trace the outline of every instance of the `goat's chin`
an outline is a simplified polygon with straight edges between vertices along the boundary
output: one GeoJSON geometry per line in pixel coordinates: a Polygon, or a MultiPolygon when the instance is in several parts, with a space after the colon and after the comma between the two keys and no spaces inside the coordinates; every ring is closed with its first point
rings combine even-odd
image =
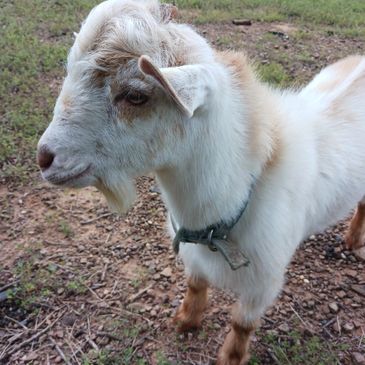
{"type": "Polygon", "coordinates": [[[118,181],[99,181],[95,185],[98,190],[102,192],[105,197],[109,207],[111,211],[119,213],[125,213],[130,207],[133,203],[136,197],[136,192],[134,184],[132,180],[128,178],[118,178],[118,181]]]}

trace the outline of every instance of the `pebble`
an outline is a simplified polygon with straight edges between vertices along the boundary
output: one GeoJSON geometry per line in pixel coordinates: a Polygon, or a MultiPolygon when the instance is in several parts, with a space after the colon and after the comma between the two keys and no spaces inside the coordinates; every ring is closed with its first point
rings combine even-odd
{"type": "Polygon", "coordinates": [[[339,298],[343,298],[347,295],[345,291],[341,290],[342,291],[337,292],[337,294],[339,298]]]}
{"type": "Polygon", "coordinates": [[[171,268],[168,267],[164,269],[161,273],[161,275],[168,278],[172,276],[172,272],[171,268]]]}
{"type": "Polygon", "coordinates": [[[353,359],[355,363],[355,365],[365,365],[365,356],[360,353],[356,352],[355,351],[352,355],[353,359]]]}
{"type": "Polygon", "coordinates": [[[331,312],[333,313],[337,313],[339,311],[339,307],[338,307],[337,303],[333,302],[328,305],[328,306],[331,312]]]}
{"type": "Polygon", "coordinates": [[[350,322],[346,323],[343,327],[343,329],[347,332],[352,332],[354,329],[354,324],[350,322]]]}
{"type": "Polygon", "coordinates": [[[281,324],[278,328],[279,330],[286,333],[290,331],[289,325],[286,323],[281,324]]]}
{"type": "Polygon", "coordinates": [[[334,331],[338,332],[339,334],[341,330],[341,327],[337,321],[333,324],[333,325],[332,327],[334,331]]]}
{"type": "Polygon", "coordinates": [[[364,246],[359,249],[353,251],[354,255],[358,258],[365,261],[365,246],[364,246]]]}

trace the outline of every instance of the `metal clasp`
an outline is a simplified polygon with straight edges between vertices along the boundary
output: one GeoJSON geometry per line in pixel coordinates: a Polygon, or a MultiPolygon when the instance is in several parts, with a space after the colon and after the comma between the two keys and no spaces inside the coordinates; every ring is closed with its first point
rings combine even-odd
{"type": "Polygon", "coordinates": [[[208,243],[208,247],[211,251],[216,252],[217,250],[217,248],[212,241],[212,237],[214,232],[213,228],[209,233],[207,239],[208,243]]]}

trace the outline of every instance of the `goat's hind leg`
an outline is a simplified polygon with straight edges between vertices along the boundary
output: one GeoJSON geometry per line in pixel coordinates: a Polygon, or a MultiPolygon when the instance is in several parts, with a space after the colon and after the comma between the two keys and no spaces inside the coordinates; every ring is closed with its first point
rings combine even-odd
{"type": "Polygon", "coordinates": [[[355,250],[365,245],[365,195],[358,204],[356,211],[350,223],[350,226],[345,238],[346,245],[349,249],[353,249],[355,250]]]}
{"type": "Polygon", "coordinates": [[[188,279],[188,288],[183,301],[176,314],[173,321],[177,326],[179,332],[183,332],[192,329],[200,328],[203,312],[206,307],[208,298],[208,282],[202,278],[190,276],[188,279]]]}

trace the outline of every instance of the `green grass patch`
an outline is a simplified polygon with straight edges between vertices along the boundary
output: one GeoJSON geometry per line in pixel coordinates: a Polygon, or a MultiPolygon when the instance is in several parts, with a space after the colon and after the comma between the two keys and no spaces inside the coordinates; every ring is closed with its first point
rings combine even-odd
{"type": "MultiPolygon", "coordinates": [[[[35,155],[37,141],[51,119],[53,107],[64,72],[63,68],[69,48],[73,41],[73,32],[79,30],[81,22],[90,10],[100,0],[66,0],[62,1],[50,0],[16,0],[12,1],[1,1],[0,22],[0,47],[3,51],[0,56],[0,181],[26,182],[30,172],[37,170],[35,155]]],[[[226,21],[236,18],[246,18],[258,21],[289,21],[323,30],[329,35],[338,32],[345,36],[354,37],[365,35],[365,1],[361,0],[243,0],[177,0],[177,4],[180,8],[189,10],[190,20],[197,22],[226,21]]],[[[260,67],[264,80],[284,86],[290,81],[278,64],[260,67]]],[[[232,41],[229,37],[221,34],[217,42],[222,47],[228,47],[232,41]]],[[[309,36],[300,30],[295,35],[299,40],[309,36]]],[[[307,60],[309,55],[302,55],[307,60]]]]}
{"type": "Polygon", "coordinates": [[[295,22],[309,26],[322,26],[329,27],[339,33],[351,36],[365,35],[365,2],[362,0],[353,0],[349,1],[343,0],[243,0],[177,0],[176,3],[180,8],[185,9],[194,10],[194,20],[198,23],[227,21],[236,18],[245,18],[253,20],[266,22],[281,21],[295,22]]]}
{"type": "Polygon", "coordinates": [[[262,80],[263,81],[272,85],[282,88],[288,87],[293,85],[293,80],[292,78],[281,64],[274,62],[267,64],[261,64],[257,66],[258,73],[262,80]]]}
{"type": "Polygon", "coordinates": [[[35,150],[38,139],[50,121],[55,100],[58,89],[50,87],[52,83],[63,76],[63,67],[69,47],[72,43],[73,31],[78,31],[81,21],[87,13],[98,1],[94,0],[61,1],[25,0],[16,0],[12,1],[2,1],[0,16],[0,47],[3,51],[0,56],[0,180],[9,179],[13,181],[25,181],[29,172],[37,168],[35,162],[35,150]]]}
{"type": "MultiPolygon", "coordinates": [[[[292,365],[296,364],[305,365],[331,365],[342,364],[336,353],[347,350],[349,346],[338,344],[334,345],[314,335],[312,336],[304,336],[297,331],[290,331],[287,336],[278,338],[276,336],[271,334],[263,336],[261,340],[267,347],[276,363],[283,365],[292,365]]],[[[253,358],[248,365],[256,365],[259,363],[257,359],[253,358]]]]}

